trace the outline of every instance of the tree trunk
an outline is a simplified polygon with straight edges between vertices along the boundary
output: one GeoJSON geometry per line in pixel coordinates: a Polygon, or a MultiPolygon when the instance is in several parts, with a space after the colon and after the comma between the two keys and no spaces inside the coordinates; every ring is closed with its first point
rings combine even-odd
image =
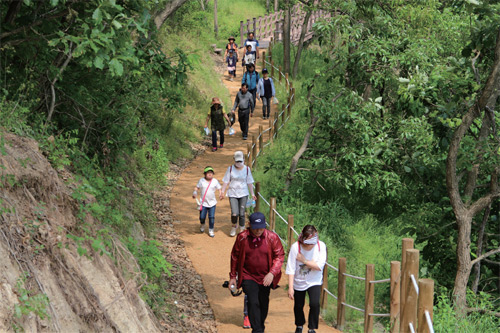
{"type": "MultiPolygon", "coordinates": [[[[483,246],[485,238],[485,231],[487,223],[488,222],[491,210],[491,204],[485,210],[481,224],[478,233],[477,249],[476,254],[478,258],[482,254],[483,246]]],[[[475,275],[472,287],[473,292],[477,294],[480,279],[481,273],[480,275],[481,262],[479,262],[474,265],[474,275],[475,275]]]]}
{"type": "Polygon", "coordinates": [[[172,0],[166,4],[164,9],[155,15],[154,19],[154,23],[155,23],[157,29],[161,29],[160,28],[169,16],[171,15],[184,4],[188,0],[172,0]]]}
{"type": "MultiPolygon", "coordinates": [[[[459,170],[457,170],[457,160],[462,142],[473,122],[484,112],[483,123],[477,142],[476,150],[482,151],[482,145],[487,143],[486,141],[490,132],[491,126],[487,126],[490,121],[489,110],[495,110],[496,101],[500,94],[500,28],[497,34],[495,50],[495,59],[490,74],[477,102],[471,106],[462,118],[462,122],[454,132],[451,140],[446,163],[446,186],[452,207],[455,214],[458,228],[457,251],[457,269],[454,286],[453,294],[455,298],[455,304],[459,312],[464,312],[466,308],[466,291],[468,282],[473,264],[496,252],[491,251],[479,257],[472,261],[470,256],[471,232],[471,226],[474,216],[490,205],[494,199],[500,196],[498,188],[498,168],[491,174],[490,192],[472,203],[471,200],[478,174],[474,172],[469,172],[464,191],[460,187],[459,170]],[[467,203],[463,201],[461,193],[467,193],[467,203]]],[[[478,161],[469,161],[475,165],[473,170],[480,170],[481,159],[478,161]]]]}
{"type": "Polygon", "coordinates": [[[215,38],[218,38],[218,22],[217,5],[217,0],[214,0],[214,28],[215,38]]]}
{"type": "Polygon", "coordinates": [[[284,73],[290,73],[291,62],[290,59],[291,42],[290,37],[291,22],[290,11],[290,0],[286,0],[286,5],[284,18],[283,37],[283,47],[284,51],[283,55],[284,59],[283,58],[284,73]]]}
{"type": "Polygon", "coordinates": [[[11,0],[7,13],[4,19],[4,23],[7,24],[12,24],[14,21],[21,7],[23,1],[21,0],[11,0]]]}
{"type": "Polygon", "coordinates": [[[278,0],[274,0],[274,12],[278,12],[279,4],[278,0]]]}
{"type": "Polygon", "coordinates": [[[304,20],[301,30],[300,38],[299,38],[296,56],[294,62],[293,71],[292,75],[294,78],[297,76],[301,55],[303,49],[305,36],[307,32],[307,29],[312,12],[310,9],[306,14],[304,20]]]}
{"type": "Polygon", "coordinates": [[[266,0],[266,13],[269,14],[270,10],[270,0],[266,0]]]}

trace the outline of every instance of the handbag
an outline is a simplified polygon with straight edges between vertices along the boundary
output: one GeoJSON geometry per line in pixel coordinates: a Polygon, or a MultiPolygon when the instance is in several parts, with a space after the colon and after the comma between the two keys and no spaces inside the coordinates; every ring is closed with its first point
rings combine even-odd
{"type": "Polygon", "coordinates": [[[201,202],[197,199],[196,198],[197,204],[197,210],[202,211],[203,206],[202,205],[202,204],[204,201],[209,188],[213,179],[209,181],[209,183],[205,192],[203,198],[201,202]]]}

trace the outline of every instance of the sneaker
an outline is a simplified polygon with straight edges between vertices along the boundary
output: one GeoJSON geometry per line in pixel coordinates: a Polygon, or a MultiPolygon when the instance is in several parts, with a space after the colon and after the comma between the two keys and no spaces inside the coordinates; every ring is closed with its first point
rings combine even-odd
{"type": "Polygon", "coordinates": [[[200,227],[200,231],[202,234],[205,230],[205,225],[203,224],[202,223],[200,227]]]}
{"type": "Polygon", "coordinates": [[[236,229],[237,229],[236,227],[232,227],[231,231],[230,232],[230,236],[233,237],[236,235],[236,229]]]}
{"type": "Polygon", "coordinates": [[[247,140],[247,136],[243,136],[243,140],[247,140]]]}
{"type": "Polygon", "coordinates": [[[295,332],[296,333],[302,333],[303,329],[303,327],[301,326],[297,326],[295,332]]]}
{"type": "Polygon", "coordinates": [[[232,77],[231,76],[230,81],[234,81],[234,78],[232,77]]]}
{"type": "Polygon", "coordinates": [[[223,148],[223,144],[221,144],[220,143],[219,148],[223,148]]]}
{"type": "Polygon", "coordinates": [[[244,232],[242,231],[246,231],[244,230],[246,229],[245,226],[240,226],[240,230],[239,233],[244,232]]]}
{"type": "Polygon", "coordinates": [[[313,329],[309,329],[308,332],[309,333],[315,333],[317,332],[313,329]]]}
{"type": "Polygon", "coordinates": [[[209,233],[208,231],[210,237],[214,237],[215,236],[214,233],[214,229],[209,229],[209,233]]]}
{"type": "Polygon", "coordinates": [[[217,151],[217,147],[212,147],[212,152],[213,152],[217,151]]]}
{"type": "Polygon", "coordinates": [[[244,316],[243,328],[248,329],[246,328],[251,328],[251,324],[250,323],[249,318],[248,316],[244,316]]]}

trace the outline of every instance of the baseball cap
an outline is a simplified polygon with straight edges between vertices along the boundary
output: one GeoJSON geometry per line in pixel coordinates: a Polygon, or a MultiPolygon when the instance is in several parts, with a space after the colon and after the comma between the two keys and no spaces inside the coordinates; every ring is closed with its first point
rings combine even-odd
{"type": "Polygon", "coordinates": [[[236,151],[234,154],[234,158],[235,162],[244,162],[244,155],[242,151],[236,151]]]}
{"type": "Polygon", "coordinates": [[[266,69],[265,67],[262,71],[262,74],[268,73],[267,67],[266,69]]]}
{"type": "Polygon", "coordinates": [[[264,214],[260,212],[256,212],[252,214],[251,214],[249,218],[250,220],[250,228],[253,229],[259,229],[266,228],[266,222],[264,214]]]}

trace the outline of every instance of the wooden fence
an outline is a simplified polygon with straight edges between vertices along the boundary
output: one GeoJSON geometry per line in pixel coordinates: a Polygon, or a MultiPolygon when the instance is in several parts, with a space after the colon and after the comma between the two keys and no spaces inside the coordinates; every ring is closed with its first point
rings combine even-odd
{"type": "MultiPolygon", "coordinates": [[[[364,277],[355,276],[347,273],[347,258],[339,258],[338,268],[327,262],[323,272],[323,284],[320,302],[322,311],[326,309],[329,297],[334,298],[336,302],[337,318],[336,327],[340,330],[345,329],[346,317],[346,307],[364,313],[364,332],[373,332],[374,317],[390,317],[391,332],[434,332],[432,319],[433,315],[433,303],[434,281],[430,279],[419,279],[419,250],[413,248],[413,239],[405,238],[402,242],[402,252],[401,261],[391,261],[390,270],[390,277],[375,281],[375,266],[371,264],[366,264],[364,277]],[[365,297],[364,308],[358,308],[346,302],[346,284],[347,278],[363,281],[365,285],[365,297]],[[383,283],[390,283],[390,290],[389,313],[374,313],[374,293],[376,285],[383,283]],[[328,289],[328,274],[332,271],[337,275],[337,295],[328,289]]],[[[295,102],[295,89],[287,74],[282,73],[281,68],[275,66],[272,57],[272,48],[273,38],[268,53],[264,52],[262,58],[263,66],[271,69],[270,73],[273,80],[286,87],[287,99],[269,121],[269,127],[264,130],[263,126],[259,126],[258,136],[252,136],[252,141],[247,146],[247,159],[250,166],[255,166],[258,158],[263,152],[265,147],[269,145],[277,138],[280,131],[289,119],[295,102]],[[269,138],[265,144],[264,139],[267,134],[269,138]]],[[[265,212],[263,205],[267,204],[269,211],[268,228],[276,232],[276,222],[281,220],[287,227],[285,237],[278,234],[286,250],[290,248],[299,234],[294,227],[294,215],[288,215],[286,219],[278,212],[276,198],[272,197],[267,201],[261,193],[261,187],[259,181],[255,185],[255,192],[257,197],[255,211],[265,212]]]]}
{"type": "MultiPolygon", "coordinates": [[[[261,40],[270,38],[274,38],[275,41],[279,41],[283,40],[284,11],[280,9],[280,11],[261,17],[249,19],[245,22],[240,20],[240,46],[243,46],[246,35],[250,32],[254,32],[256,40],[261,40]]],[[[303,5],[299,3],[291,7],[291,27],[290,36],[292,43],[297,43],[299,39],[306,12],[302,9],[303,5]]],[[[319,10],[312,13],[306,31],[305,41],[309,40],[313,36],[312,25],[320,18],[327,18],[331,14],[322,10],[319,10]]]]}

